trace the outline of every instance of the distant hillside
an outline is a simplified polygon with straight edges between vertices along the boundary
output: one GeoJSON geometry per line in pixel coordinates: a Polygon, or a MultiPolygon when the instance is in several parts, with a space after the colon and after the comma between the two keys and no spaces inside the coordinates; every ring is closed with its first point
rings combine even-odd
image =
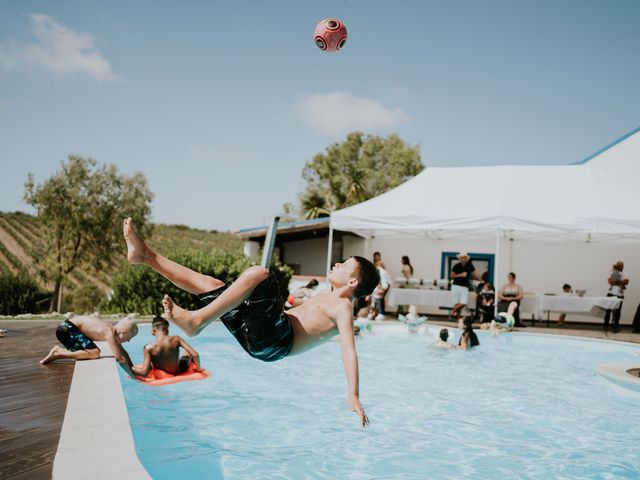
{"type": "MultiPolygon", "coordinates": [[[[0,212],[0,273],[17,275],[22,272],[27,273],[44,287],[50,289],[51,285],[45,285],[37,274],[32,255],[32,246],[41,229],[37,217],[20,212],[8,213],[0,212]]],[[[175,225],[155,224],[153,231],[153,236],[146,240],[160,253],[166,253],[179,249],[196,249],[208,254],[215,251],[228,252],[242,252],[242,241],[233,234],[195,229],[182,225],[175,225]]],[[[70,279],[74,286],[93,284],[105,292],[110,289],[111,277],[120,266],[126,263],[126,248],[123,240],[122,245],[122,254],[117,256],[112,264],[98,272],[91,268],[74,271],[70,279]]]]}

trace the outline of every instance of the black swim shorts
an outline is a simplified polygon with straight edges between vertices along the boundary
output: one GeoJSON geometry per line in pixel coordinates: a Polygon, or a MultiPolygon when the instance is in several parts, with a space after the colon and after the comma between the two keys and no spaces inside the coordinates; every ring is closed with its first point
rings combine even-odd
{"type": "Polygon", "coordinates": [[[59,324],[56,330],[56,337],[64,346],[67,350],[71,351],[96,349],[98,348],[93,341],[92,341],[81,332],[76,325],[68,320],[65,320],[59,324]]]}
{"type": "MultiPolygon", "coordinates": [[[[257,359],[268,362],[274,361],[284,358],[291,350],[293,339],[293,331],[288,316],[284,311],[284,302],[275,276],[272,271],[266,280],[262,282],[254,289],[249,298],[237,307],[224,314],[220,319],[223,323],[249,355],[257,359]]],[[[213,301],[231,285],[227,284],[210,292],[198,295],[199,299],[207,305],[213,301]]]]}

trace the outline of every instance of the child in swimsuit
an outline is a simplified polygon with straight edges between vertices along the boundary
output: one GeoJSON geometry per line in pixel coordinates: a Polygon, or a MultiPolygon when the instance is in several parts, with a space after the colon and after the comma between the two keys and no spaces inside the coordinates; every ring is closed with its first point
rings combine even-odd
{"type": "Polygon", "coordinates": [[[186,371],[190,364],[193,363],[197,372],[201,371],[199,356],[196,350],[191,347],[186,341],[179,336],[169,336],[169,322],[161,317],[155,317],[152,323],[152,334],[156,337],[156,341],[145,346],[143,364],[132,368],[133,374],[143,377],[147,376],[152,369],[160,370],[173,375],[178,375],[186,371]],[[187,354],[181,357],[179,356],[180,348],[183,348],[187,354]]]}
{"type": "Polygon", "coordinates": [[[138,328],[134,321],[128,317],[121,320],[115,325],[103,321],[91,316],[77,316],[70,320],[66,320],[60,323],[56,331],[56,336],[65,348],[54,346],[46,357],[41,360],[40,364],[46,364],[61,359],[87,360],[100,358],[100,351],[94,341],[106,341],[116,359],[129,375],[131,375],[131,359],[120,343],[128,341],[138,333],[138,328]]]}
{"type": "Polygon", "coordinates": [[[156,252],[135,232],[132,219],[124,219],[123,232],[128,248],[127,256],[129,263],[147,265],[182,289],[198,296],[204,305],[200,310],[188,311],[178,306],[166,294],[162,301],[165,317],[191,336],[196,335],[218,318],[233,335],[244,350],[252,357],[267,362],[279,360],[285,357],[301,353],[329,340],[338,332],[348,387],[348,406],[357,413],[363,427],[369,423],[359,399],[358,359],[355,349],[352,300],[370,295],[379,282],[379,278],[376,267],[368,260],[354,256],[342,263],[337,263],[327,277],[334,290],[330,292],[323,292],[307,300],[299,306],[284,312],[284,302],[274,275],[265,268],[256,266],[248,268],[232,285],[217,279],[191,270],[170,260],[156,252]]]}

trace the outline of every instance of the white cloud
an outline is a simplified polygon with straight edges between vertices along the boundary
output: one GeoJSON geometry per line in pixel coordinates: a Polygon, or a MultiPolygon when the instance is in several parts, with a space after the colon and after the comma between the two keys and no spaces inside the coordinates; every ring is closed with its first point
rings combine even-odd
{"type": "Polygon", "coordinates": [[[202,145],[191,145],[186,148],[187,158],[199,165],[227,163],[238,162],[242,160],[241,157],[228,151],[212,148],[202,145]]]}
{"type": "Polygon", "coordinates": [[[296,106],[297,113],[303,121],[319,132],[330,134],[341,134],[356,130],[376,130],[395,126],[408,120],[408,116],[401,109],[391,109],[377,101],[366,98],[356,97],[348,92],[331,92],[324,94],[318,93],[309,95],[300,100],[296,106]]]}
{"type": "Polygon", "coordinates": [[[11,71],[25,67],[33,67],[63,75],[71,75],[80,74],[87,75],[100,82],[110,82],[122,79],[112,71],[109,61],[100,53],[95,44],[95,38],[89,34],[77,32],[61,24],[51,17],[43,14],[31,14],[31,29],[37,40],[33,43],[21,44],[12,41],[0,44],[0,70],[11,71]]]}

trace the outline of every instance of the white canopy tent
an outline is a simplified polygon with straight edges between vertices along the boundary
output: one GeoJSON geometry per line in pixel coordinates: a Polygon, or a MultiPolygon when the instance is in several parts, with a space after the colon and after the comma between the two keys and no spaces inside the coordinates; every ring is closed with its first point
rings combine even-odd
{"type": "Polygon", "coordinates": [[[640,191],[640,126],[584,160],[580,164],[587,164],[600,170],[615,181],[630,188],[630,189],[640,191]]]}
{"type": "Polygon", "coordinates": [[[528,234],[546,234],[576,236],[640,235],[640,193],[620,184],[590,164],[561,166],[511,166],[430,168],[395,189],[360,204],[331,213],[330,228],[349,231],[365,236],[393,235],[410,233],[444,235],[459,232],[470,234],[493,234],[499,230],[528,234]],[[615,198],[615,209],[610,203],[615,198]]]}
{"type": "Polygon", "coordinates": [[[584,242],[609,241],[624,239],[640,240],[640,128],[585,161],[572,165],[453,167],[431,167],[407,182],[379,196],[354,206],[333,212],[330,219],[328,269],[330,268],[333,230],[353,232],[366,238],[419,236],[437,238],[444,238],[464,235],[466,238],[491,237],[496,239],[496,273],[499,261],[500,239],[504,235],[510,238],[535,236],[584,242]],[[617,162],[623,164],[627,170],[624,175],[614,175],[618,168],[609,168],[605,158],[600,159],[599,155],[611,157],[616,152],[617,162]]]}

